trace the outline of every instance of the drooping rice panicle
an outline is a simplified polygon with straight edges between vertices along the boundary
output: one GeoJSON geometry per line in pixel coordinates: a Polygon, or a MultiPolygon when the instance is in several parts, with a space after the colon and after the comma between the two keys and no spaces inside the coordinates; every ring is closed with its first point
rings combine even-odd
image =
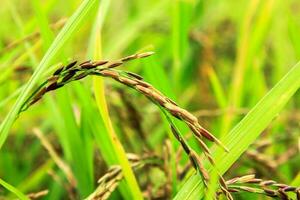
{"type": "MultiPolygon", "coordinates": [[[[285,184],[279,183],[273,180],[264,180],[256,178],[254,174],[249,174],[251,175],[240,176],[242,177],[236,177],[225,182],[228,188],[228,191],[232,193],[243,192],[255,193],[260,194],[271,197],[278,198],[283,199],[281,200],[291,199],[289,195],[289,193],[293,194],[295,198],[300,199],[300,187],[296,187],[287,185],[285,184]]],[[[216,195],[220,195],[221,191],[219,191],[216,195]]]]}
{"type": "MultiPolygon", "coordinates": [[[[87,200],[104,200],[108,199],[111,194],[116,188],[119,184],[119,183],[123,178],[123,174],[120,166],[113,166],[97,181],[98,185],[94,192],[89,195],[86,199],[87,200]]],[[[141,157],[134,154],[127,154],[129,160],[133,169],[137,170],[145,166],[155,166],[161,161],[157,156],[149,155],[144,155],[141,157]]]]}
{"type": "MultiPolygon", "coordinates": [[[[78,65],[76,61],[72,62],[65,66],[61,67],[54,72],[51,77],[46,80],[28,99],[22,111],[26,110],[30,106],[37,102],[48,92],[59,88],[72,81],[79,80],[89,75],[94,75],[112,78],[120,83],[132,88],[145,96],[165,111],[184,122],[188,126],[199,143],[204,152],[204,154],[213,165],[215,165],[208,148],[202,139],[204,138],[215,143],[221,147],[226,151],[228,150],[215,136],[201,126],[195,116],[186,110],[180,107],[172,100],[164,95],[150,84],[144,81],[142,77],[134,73],[113,69],[131,60],[141,58],[147,57],[153,54],[153,52],[145,52],[147,53],[135,54],[122,58],[116,61],[95,61],[93,62],[89,60],[83,62],[78,65]]],[[[175,137],[180,143],[183,148],[188,155],[195,169],[199,171],[205,183],[210,179],[207,171],[203,166],[200,158],[195,151],[191,149],[173,125],[170,125],[175,137]]],[[[226,191],[226,186],[221,185],[223,190],[226,191]]],[[[222,176],[220,180],[223,180],[222,176]]]]}

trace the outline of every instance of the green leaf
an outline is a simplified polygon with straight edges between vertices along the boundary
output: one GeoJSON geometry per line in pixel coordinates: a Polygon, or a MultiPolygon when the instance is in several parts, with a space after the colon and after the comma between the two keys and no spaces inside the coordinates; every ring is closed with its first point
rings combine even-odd
{"type": "Polygon", "coordinates": [[[0,177],[0,185],[1,185],[8,190],[16,195],[19,199],[24,200],[30,200],[29,198],[16,188],[3,180],[0,177]]]}
{"type": "MultiPolygon", "coordinates": [[[[225,137],[221,139],[222,143],[229,149],[229,153],[225,153],[215,147],[213,149],[213,157],[217,164],[219,172],[223,175],[228,170],[241,155],[247,149],[278,114],[297,90],[300,86],[300,63],[297,63],[289,72],[286,76],[285,76],[272,88],[270,92],[263,97],[254,107],[225,137]]],[[[204,186],[198,175],[194,174],[187,180],[175,198],[176,199],[201,199],[204,194],[204,186]]],[[[208,166],[208,162],[206,162],[206,166],[208,166]]]]}
{"type": "MultiPolygon", "coordinates": [[[[104,83],[103,79],[98,77],[94,77],[94,91],[97,104],[101,117],[104,123],[104,130],[101,134],[105,135],[108,140],[111,149],[107,149],[108,151],[112,151],[115,158],[117,162],[117,164],[121,166],[124,177],[127,184],[121,186],[124,192],[124,186],[127,192],[128,193],[123,194],[125,198],[138,200],[143,199],[142,193],[140,189],[132,169],[128,160],[126,154],[125,150],[118,137],[114,129],[113,124],[110,118],[109,113],[108,106],[106,101],[104,83]]],[[[90,46],[91,50],[90,53],[94,59],[101,59],[102,55],[101,40],[101,32],[106,13],[109,7],[110,1],[106,0],[101,2],[96,22],[93,31],[90,42],[90,46]]]]}
{"type": "Polygon", "coordinates": [[[30,79],[16,101],[16,102],[11,110],[1,124],[0,129],[0,148],[2,147],[9,133],[9,131],[14,122],[17,117],[23,103],[25,102],[26,98],[41,78],[43,73],[47,70],[47,68],[59,53],[66,43],[71,37],[75,35],[75,31],[77,31],[82,24],[83,21],[89,12],[94,8],[98,1],[96,0],[85,0],[79,7],[76,11],[70,18],[66,24],[57,36],[49,48],[41,61],[39,65],[30,79]]]}

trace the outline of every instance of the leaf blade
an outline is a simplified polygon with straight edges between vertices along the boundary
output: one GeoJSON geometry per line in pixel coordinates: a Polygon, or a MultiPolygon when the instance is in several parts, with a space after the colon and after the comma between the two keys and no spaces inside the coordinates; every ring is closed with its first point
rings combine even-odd
{"type": "MultiPolygon", "coordinates": [[[[293,95],[300,87],[300,61],[271,89],[237,125],[221,140],[223,144],[229,148],[229,153],[227,154],[218,149],[214,149],[213,157],[216,161],[219,170],[221,174],[224,174],[229,168],[239,157],[255,140],[276,116],[282,109],[293,95]]],[[[198,175],[193,174],[187,181],[176,196],[175,199],[198,199],[204,196],[204,187],[198,175]]]]}
{"type": "Polygon", "coordinates": [[[42,75],[46,70],[48,66],[55,57],[59,53],[63,46],[73,34],[78,27],[79,27],[83,20],[95,5],[98,2],[95,0],[85,0],[79,7],[75,13],[71,17],[63,28],[59,33],[49,48],[41,61],[39,65],[21,93],[15,103],[13,107],[3,121],[0,126],[0,150],[3,145],[9,133],[9,131],[18,115],[22,105],[31,91],[39,80],[42,75]]]}

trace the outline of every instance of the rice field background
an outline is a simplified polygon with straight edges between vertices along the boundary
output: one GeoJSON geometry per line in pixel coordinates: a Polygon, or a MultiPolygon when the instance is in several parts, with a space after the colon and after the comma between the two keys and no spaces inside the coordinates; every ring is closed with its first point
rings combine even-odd
{"type": "Polygon", "coordinates": [[[257,200],[268,199],[300,199],[300,63],[300,2],[296,0],[207,1],[197,0],[65,0],[1,0],[0,12],[0,199],[69,199],[73,200],[82,199],[123,199],[127,200],[156,199],[196,200],[225,199],[257,200]]]}

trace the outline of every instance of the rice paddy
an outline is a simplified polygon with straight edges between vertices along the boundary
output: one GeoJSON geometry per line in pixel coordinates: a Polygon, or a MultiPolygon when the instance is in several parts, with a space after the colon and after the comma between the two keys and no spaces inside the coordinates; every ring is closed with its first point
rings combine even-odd
{"type": "Polygon", "coordinates": [[[0,156],[0,199],[63,199],[110,200],[121,199],[173,199],[178,200],[243,199],[300,199],[300,92],[300,53],[299,37],[300,29],[299,2],[294,0],[280,1],[271,0],[235,1],[168,0],[150,1],[73,0],[69,1],[4,0],[0,9],[1,22],[0,33],[0,156]]]}

